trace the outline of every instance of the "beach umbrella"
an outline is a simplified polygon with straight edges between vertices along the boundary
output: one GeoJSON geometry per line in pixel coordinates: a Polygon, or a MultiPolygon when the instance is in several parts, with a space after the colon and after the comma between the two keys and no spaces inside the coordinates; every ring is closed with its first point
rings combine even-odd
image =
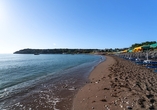
{"type": "Polygon", "coordinates": [[[127,50],[122,51],[125,53],[129,51],[127,50]]]}
{"type": "Polygon", "coordinates": [[[142,49],[142,47],[140,46],[135,48],[134,47],[133,52],[140,52],[142,49]]]}
{"type": "Polygon", "coordinates": [[[144,45],[143,44],[142,49],[146,50],[150,48],[150,45],[144,45]]]}
{"type": "Polygon", "coordinates": [[[157,43],[153,44],[152,45],[151,43],[150,48],[156,48],[157,47],[157,43]]]}
{"type": "Polygon", "coordinates": [[[130,52],[130,53],[134,51],[131,49],[129,49],[128,52],[130,52]]]}
{"type": "Polygon", "coordinates": [[[129,50],[124,50],[122,51],[121,52],[121,53],[125,53],[129,50]]]}

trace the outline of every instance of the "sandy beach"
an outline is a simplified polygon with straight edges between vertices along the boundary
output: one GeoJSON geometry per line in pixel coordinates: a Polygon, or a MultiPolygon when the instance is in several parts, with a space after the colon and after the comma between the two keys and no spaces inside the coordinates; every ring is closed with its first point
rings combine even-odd
{"type": "Polygon", "coordinates": [[[134,64],[133,62],[114,56],[106,56],[106,61],[103,62],[96,67],[95,68],[91,73],[89,77],[90,81],[90,82],[80,89],[76,95],[73,101],[73,105],[72,110],[93,110],[91,109],[98,110],[156,110],[157,108],[157,75],[151,70],[141,66],[141,65],[134,64]]]}

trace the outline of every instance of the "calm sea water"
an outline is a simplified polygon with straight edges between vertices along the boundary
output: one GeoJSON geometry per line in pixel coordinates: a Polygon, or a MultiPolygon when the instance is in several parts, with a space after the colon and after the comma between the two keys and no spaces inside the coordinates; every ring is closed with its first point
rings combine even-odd
{"type": "MultiPolygon", "coordinates": [[[[87,77],[93,68],[95,66],[99,63],[104,60],[104,57],[96,55],[52,55],[54,54],[48,55],[30,55],[10,54],[0,54],[0,109],[18,109],[29,109],[33,108],[27,103],[31,100],[25,102],[25,104],[19,104],[23,101],[22,100],[27,98],[29,94],[40,93],[40,92],[45,90],[45,88],[58,87],[54,86],[54,85],[59,83],[63,85],[64,84],[69,81],[69,82],[73,82],[73,84],[82,80],[87,77]]],[[[51,107],[49,105],[49,109],[51,108],[58,110],[54,106],[52,107],[52,103],[49,103],[51,107]]],[[[59,102],[58,98],[56,102],[53,101],[53,104],[59,102]]],[[[56,100],[56,98],[52,98],[51,96],[51,100],[56,100]]],[[[38,101],[34,104],[40,105],[38,101]]],[[[52,96],[52,92],[48,89],[45,91],[50,91],[52,96]]],[[[47,97],[49,96],[45,96],[45,98],[47,97]]],[[[50,98],[48,101],[50,102],[50,98]]],[[[49,102],[45,102],[46,104],[49,102]]],[[[36,105],[31,105],[34,106],[36,105]]]]}

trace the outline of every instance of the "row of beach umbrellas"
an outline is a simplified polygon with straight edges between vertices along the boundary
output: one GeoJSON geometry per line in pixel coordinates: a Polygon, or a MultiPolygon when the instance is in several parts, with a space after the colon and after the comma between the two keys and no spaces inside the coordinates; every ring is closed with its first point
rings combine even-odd
{"type": "Polygon", "coordinates": [[[143,50],[146,50],[153,49],[157,48],[157,43],[149,45],[145,45],[137,47],[136,47],[133,49],[128,49],[121,51],[120,52],[120,53],[133,52],[139,52],[143,50]]]}

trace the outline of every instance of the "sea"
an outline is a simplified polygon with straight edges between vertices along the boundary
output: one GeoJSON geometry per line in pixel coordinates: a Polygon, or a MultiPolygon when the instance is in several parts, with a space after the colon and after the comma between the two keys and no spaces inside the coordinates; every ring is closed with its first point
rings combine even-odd
{"type": "Polygon", "coordinates": [[[89,81],[88,77],[90,73],[94,68],[94,67],[106,59],[104,56],[97,55],[81,54],[42,54],[38,55],[28,54],[0,54],[0,110],[70,110],[72,103],[74,97],[78,90],[89,81]]]}

